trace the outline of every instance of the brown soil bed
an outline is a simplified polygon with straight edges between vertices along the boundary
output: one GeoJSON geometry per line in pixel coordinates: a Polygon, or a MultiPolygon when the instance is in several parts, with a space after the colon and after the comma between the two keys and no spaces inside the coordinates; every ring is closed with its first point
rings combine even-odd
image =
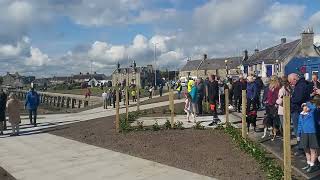
{"type": "Polygon", "coordinates": [[[142,158],[168,165],[200,174],[213,177],[220,179],[266,179],[266,174],[260,169],[259,165],[256,161],[233,144],[231,138],[220,130],[195,130],[191,129],[181,130],[151,131],[141,131],[125,133],[115,133],[114,124],[114,116],[104,118],[62,126],[59,127],[50,133],[78,141],[142,158]]]}
{"type": "Polygon", "coordinates": [[[2,168],[0,166],[0,180],[17,180],[15,178],[2,168]]]}

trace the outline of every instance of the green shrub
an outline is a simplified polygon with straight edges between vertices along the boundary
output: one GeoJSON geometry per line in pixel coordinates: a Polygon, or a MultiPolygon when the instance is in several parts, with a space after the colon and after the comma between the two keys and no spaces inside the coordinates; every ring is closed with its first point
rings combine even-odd
{"type": "Polygon", "coordinates": [[[205,126],[201,125],[201,122],[196,122],[196,124],[192,127],[195,129],[200,130],[204,130],[205,128],[205,126]]]}
{"type": "Polygon", "coordinates": [[[281,180],[283,176],[283,171],[281,167],[273,160],[269,157],[267,156],[267,152],[258,144],[254,142],[247,139],[242,138],[241,133],[239,130],[230,125],[227,125],[225,129],[224,129],[226,133],[230,134],[231,137],[233,141],[237,143],[240,148],[244,151],[248,153],[253,157],[259,162],[263,169],[267,174],[268,179],[273,180],[281,180]]]}
{"type": "Polygon", "coordinates": [[[178,121],[174,123],[173,128],[174,129],[178,129],[183,130],[184,129],[183,124],[183,122],[179,121],[178,121]]]}
{"type": "Polygon", "coordinates": [[[143,121],[137,121],[137,129],[140,130],[144,130],[143,121]]]}
{"type": "Polygon", "coordinates": [[[169,119],[167,119],[164,125],[164,128],[167,129],[171,129],[172,128],[171,125],[171,121],[170,123],[169,119]]]}
{"type": "Polygon", "coordinates": [[[123,117],[123,114],[120,118],[120,128],[121,132],[127,132],[133,130],[133,129],[130,124],[126,121],[126,116],[124,115],[123,117]]]}
{"type": "Polygon", "coordinates": [[[161,130],[161,128],[157,121],[156,120],[155,125],[154,123],[152,127],[153,131],[157,131],[161,130]]]}

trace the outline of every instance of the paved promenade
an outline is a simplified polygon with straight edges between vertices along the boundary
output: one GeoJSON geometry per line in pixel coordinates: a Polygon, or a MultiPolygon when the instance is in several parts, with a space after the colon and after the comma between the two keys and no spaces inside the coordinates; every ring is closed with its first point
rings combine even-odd
{"type": "MultiPolygon", "coordinates": [[[[0,141],[0,165],[16,178],[26,180],[71,180],[69,179],[85,180],[89,179],[96,180],[114,179],[119,180],[134,179],[145,180],[143,179],[164,180],[176,179],[197,180],[208,180],[213,178],[200,175],[183,170],[135,157],[86,144],[42,132],[44,130],[51,127],[82,121],[86,121],[98,118],[115,115],[115,109],[107,109],[98,108],[73,114],[65,114],[47,115],[39,116],[38,122],[40,123],[38,127],[33,127],[27,124],[29,121],[25,116],[22,122],[21,130],[22,136],[18,137],[13,137],[1,136],[0,141]]],[[[142,110],[168,105],[167,101],[153,104],[143,105],[139,108],[142,110]]],[[[131,107],[129,111],[135,111],[137,107],[131,107]]],[[[175,103],[183,102],[183,100],[176,100],[175,103]]],[[[123,107],[120,112],[126,112],[123,107]]]]}

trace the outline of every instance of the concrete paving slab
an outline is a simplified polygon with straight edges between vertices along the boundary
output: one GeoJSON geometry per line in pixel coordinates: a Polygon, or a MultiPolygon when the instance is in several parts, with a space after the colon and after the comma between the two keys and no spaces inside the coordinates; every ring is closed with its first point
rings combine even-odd
{"type": "Polygon", "coordinates": [[[202,179],[206,180],[215,179],[183,170],[135,157],[75,141],[45,133],[31,136],[24,136],[0,139],[1,147],[8,150],[0,154],[0,165],[4,168],[16,178],[24,180],[32,180],[63,179],[68,180],[73,179],[82,180],[93,179],[97,180],[114,179],[124,180],[128,179],[182,179],[193,180],[202,179]]]}

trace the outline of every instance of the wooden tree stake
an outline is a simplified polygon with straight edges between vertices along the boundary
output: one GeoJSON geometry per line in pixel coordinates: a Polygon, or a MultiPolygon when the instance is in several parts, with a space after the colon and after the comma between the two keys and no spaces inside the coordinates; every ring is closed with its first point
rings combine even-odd
{"type": "Polygon", "coordinates": [[[291,135],[290,128],[290,98],[289,96],[285,96],[283,97],[284,105],[284,119],[283,126],[284,124],[283,131],[283,136],[284,136],[283,140],[284,158],[284,180],[291,180],[291,146],[290,133],[291,135]]]}
{"type": "Polygon", "coordinates": [[[247,134],[246,121],[246,113],[247,101],[246,94],[246,90],[242,90],[242,137],[245,138],[246,138],[247,134]]]}

